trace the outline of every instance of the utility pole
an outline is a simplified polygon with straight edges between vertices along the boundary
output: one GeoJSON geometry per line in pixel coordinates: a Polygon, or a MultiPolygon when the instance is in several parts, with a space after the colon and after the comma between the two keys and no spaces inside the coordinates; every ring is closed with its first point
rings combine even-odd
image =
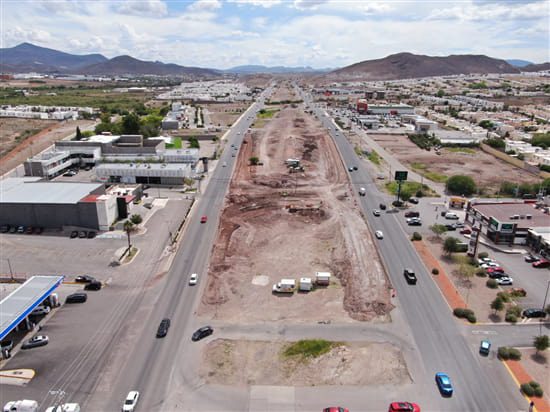
{"type": "MultiPolygon", "coordinates": [[[[549,291],[550,285],[550,279],[547,283],[547,287],[543,303],[542,308],[543,311],[545,311],[546,307],[546,303],[549,291]]],[[[542,335],[542,319],[539,323],[539,335],[542,335]]]]}
{"type": "Polygon", "coordinates": [[[5,259],[7,260],[10,273],[11,280],[13,283],[14,279],[13,273],[11,265],[9,258],[5,259]]]}

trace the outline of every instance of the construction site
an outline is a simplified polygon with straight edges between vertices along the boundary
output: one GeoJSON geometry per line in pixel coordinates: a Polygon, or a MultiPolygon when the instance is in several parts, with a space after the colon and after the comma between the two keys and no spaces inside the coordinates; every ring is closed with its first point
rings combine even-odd
{"type": "Polygon", "coordinates": [[[207,284],[198,311],[198,315],[227,322],[250,323],[265,321],[295,322],[330,321],[346,322],[361,321],[389,322],[389,313],[393,307],[391,303],[391,286],[380,260],[370,231],[357,206],[357,199],[349,183],[347,173],[334,143],[318,121],[299,108],[284,105],[262,128],[249,130],[241,147],[221,216],[216,240],[210,261],[207,284]],[[283,293],[274,293],[275,285],[286,279],[295,279],[298,285],[301,278],[315,278],[315,272],[330,273],[330,281],[322,285],[314,284],[306,291],[292,288],[283,293]]]}

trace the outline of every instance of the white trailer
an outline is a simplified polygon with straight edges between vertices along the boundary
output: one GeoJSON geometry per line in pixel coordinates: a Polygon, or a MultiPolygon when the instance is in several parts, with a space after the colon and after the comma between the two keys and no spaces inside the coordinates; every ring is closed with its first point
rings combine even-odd
{"type": "Polygon", "coordinates": [[[299,290],[302,291],[311,291],[313,286],[312,283],[312,279],[308,277],[304,277],[300,278],[299,286],[299,290]]]}
{"type": "Polygon", "coordinates": [[[324,286],[328,286],[330,283],[331,273],[329,272],[316,272],[316,274],[315,281],[316,285],[324,286]]]}
{"type": "Polygon", "coordinates": [[[276,284],[273,285],[272,290],[273,292],[282,293],[293,293],[296,287],[296,284],[295,279],[281,279],[281,281],[276,284]]]}
{"type": "Polygon", "coordinates": [[[31,400],[19,400],[17,401],[12,401],[8,402],[4,405],[3,412],[38,412],[38,405],[37,401],[31,400]]]}
{"type": "Polygon", "coordinates": [[[61,405],[47,408],[45,412],[80,412],[80,407],[78,403],[66,403],[61,405]]]}

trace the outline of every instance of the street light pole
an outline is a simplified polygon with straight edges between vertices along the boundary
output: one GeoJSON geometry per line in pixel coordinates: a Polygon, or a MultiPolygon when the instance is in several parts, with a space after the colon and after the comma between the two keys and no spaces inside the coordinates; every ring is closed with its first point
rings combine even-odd
{"type": "MultiPolygon", "coordinates": [[[[543,311],[545,311],[547,298],[548,296],[550,285],[550,279],[547,283],[547,287],[543,303],[542,308],[543,311]]],[[[539,335],[542,335],[542,319],[539,323],[539,335]]]]}
{"type": "Polygon", "coordinates": [[[14,279],[13,273],[11,265],[9,258],[5,259],[7,260],[10,273],[11,280],[13,283],[14,279]]]}

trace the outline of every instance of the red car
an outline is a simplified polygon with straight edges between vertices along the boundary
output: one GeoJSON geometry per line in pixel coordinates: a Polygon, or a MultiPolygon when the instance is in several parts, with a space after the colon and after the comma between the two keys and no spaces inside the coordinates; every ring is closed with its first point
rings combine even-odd
{"type": "Polygon", "coordinates": [[[550,267],[550,261],[545,259],[541,259],[537,261],[532,263],[532,266],[535,268],[546,268],[550,267]]]}
{"type": "Polygon", "coordinates": [[[420,412],[420,408],[417,404],[408,402],[392,402],[389,407],[389,408],[388,412],[420,412]]]}
{"type": "Polygon", "coordinates": [[[473,231],[469,228],[465,228],[461,230],[460,229],[460,234],[471,234],[472,232],[473,231]]]}
{"type": "Polygon", "coordinates": [[[341,407],[330,407],[323,409],[323,412],[349,412],[349,409],[341,407]]]}
{"type": "Polygon", "coordinates": [[[202,216],[200,222],[202,223],[206,223],[207,221],[207,216],[202,216]]]}
{"type": "Polygon", "coordinates": [[[490,267],[485,270],[487,274],[492,273],[502,273],[505,271],[500,267],[490,267]]]}

